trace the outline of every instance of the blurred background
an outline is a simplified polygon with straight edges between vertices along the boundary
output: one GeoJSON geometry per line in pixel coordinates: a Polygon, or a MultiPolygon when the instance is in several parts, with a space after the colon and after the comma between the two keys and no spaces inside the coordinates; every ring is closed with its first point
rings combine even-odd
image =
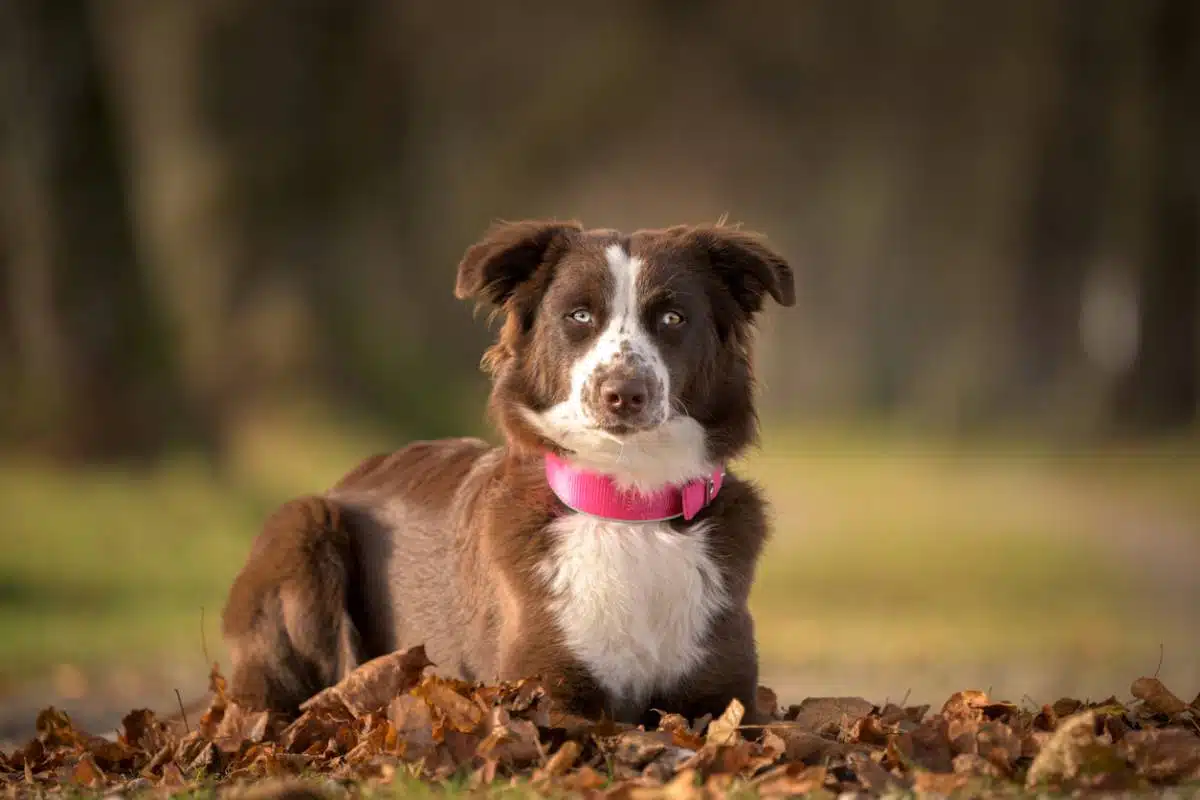
{"type": "Polygon", "coordinates": [[[754,593],[764,678],[787,701],[832,694],[940,703],[949,692],[973,686],[1015,701],[1128,695],[1131,679],[1156,672],[1185,700],[1200,690],[1200,7],[1192,0],[857,1],[482,3],[205,0],[2,0],[0,17],[0,738],[26,735],[38,706],[55,702],[101,733],[133,705],[170,709],[203,695],[209,662],[226,659],[218,624],[225,593],[266,513],[290,495],[323,489],[364,456],[421,437],[487,432],[479,358],[492,333],[451,295],[456,260],[493,220],[545,215],[630,230],[722,217],[766,233],[797,269],[798,307],[766,312],[758,345],[764,442],[739,468],[763,482],[777,526],[754,593]]]}

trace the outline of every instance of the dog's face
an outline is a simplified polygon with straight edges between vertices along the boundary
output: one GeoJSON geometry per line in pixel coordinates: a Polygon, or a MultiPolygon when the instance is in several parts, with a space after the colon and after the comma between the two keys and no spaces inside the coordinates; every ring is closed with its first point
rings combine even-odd
{"type": "Polygon", "coordinates": [[[614,474],[629,484],[645,488],[701,476],[748,444],[755,432],[748,344],[749,326],[767,294],[786,306],[794,302],[792,273],[786,262],[754,236],[727,228],[685,226],[624,236],[609,230],[586,231],[576,224],[526,222],[500,225],[469,250],[459,267],[456,294],[481,300],[506,312],[506,321],[499,340],[486,357],[494,377],[492,408],[511,443],[554,446],[579,462],[614,474]]]}

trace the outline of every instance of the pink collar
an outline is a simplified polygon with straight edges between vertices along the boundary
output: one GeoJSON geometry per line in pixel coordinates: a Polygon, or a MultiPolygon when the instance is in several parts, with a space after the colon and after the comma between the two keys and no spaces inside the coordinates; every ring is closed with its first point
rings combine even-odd
{"type": "Polygon", "coordinates": [[[721,469],[715,470],[710,477],[697,479],[682,485],[671,485],[648,494],[618,488],[611,476],[579,469],[552,453],[545,453],[545,472],[550,487],[561,501],[574,511],[607,519],[623,521],[666,521],[680,516],[689,521],[713,501],[722,485],[725,472],[721,469]]]}

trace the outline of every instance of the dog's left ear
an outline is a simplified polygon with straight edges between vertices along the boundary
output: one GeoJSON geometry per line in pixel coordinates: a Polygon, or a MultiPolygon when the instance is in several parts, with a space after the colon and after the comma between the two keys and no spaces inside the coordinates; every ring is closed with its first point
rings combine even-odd
{"type": "Polygon", "coordinates": [[[698,226],[690,229],[686,235],[706,255],[711,267],[728,289],[745,314],[754,314],[762,309],[764,295],[768,295],[782,306],[793,306],[795,302],[794,278],[792,269],[785,259],[766,244],[762,235],[720,226],[698,226]]]}
{"type": "Polygon", "coordinates": [[[458,299],[475,298],[496,306],[504,306],[521,284],[532,278],[541,266],[557,259],[570,237],[582,231],[582,226],[574,222],[530,221],[496,223],[487,233],[482,240],[468,249],[458,267],[455,294],[458,299]]]}

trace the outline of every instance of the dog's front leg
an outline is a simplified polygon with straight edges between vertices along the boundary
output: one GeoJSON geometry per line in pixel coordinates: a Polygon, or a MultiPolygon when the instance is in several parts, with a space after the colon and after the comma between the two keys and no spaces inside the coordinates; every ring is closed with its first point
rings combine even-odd
{"type": "MultiPolygon", "coordinates": [[[[715,718],[723,713],[734,698],[741,702],[745,710],[743,720],[744,724],[759,724],[767,720],[759,720],[756,708],[758,662],[754,634],[753,622],[748,610],[742,609],[727,612],[714,621],[708,637],[709,652],[703,663],[683,680],[677,689],[656,700],[653,707],[672,713],[680,713],[691,721],[710,713],[715,718]]],[[[659,715],[651,711],[643,721],[649,726],[656,725],[659,715]]]]}
{"type": "Polygon", "coordinates": [[[552,699],[557,710],[593,719],[597,719],[611,712],[605,693],[591,673],[560,644],[550,632],[551,627],[542,625],[528,625],[515,636],[509,637],[501,644],[499,664],[501,678],[508,680],[527,678],[539,678],[552,699]]]}

